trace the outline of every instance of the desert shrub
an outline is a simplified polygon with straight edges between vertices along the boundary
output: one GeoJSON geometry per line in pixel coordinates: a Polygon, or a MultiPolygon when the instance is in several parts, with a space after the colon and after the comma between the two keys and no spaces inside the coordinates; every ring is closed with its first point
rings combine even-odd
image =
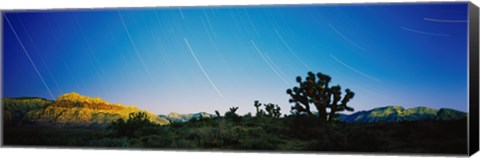
{"type": "Polygon", "coordinates": [[[222,147],[224,144],[224,136],[219,128],[211,127],[203,127],[195,130],[193,134],[195,139],[199,145],[203,148],[215,148],[222,147]]]}
{"type": "Polygon", "coordinates": [[[241,122],[241,117],[237,114],[236,113],[237,109],[238,111],[238,107],[231,107],[225,114],[225,118],[228,120],[230,120],[237,123],[241,122]]]}
{"type": "Polygon", "coordinates": [[[193,141],[192,140],[182,139],[178,139],[174,140],[170,145],[169,148],[188,149],[192,149],[197,147],[193,141]]]}
{"type": "Polygon", "coordinates": [[[271,142],[266,139],[262,138],[263,139],[248,139],[243,142],[241,147],[242,149],[259,150],[271,150],[275,149],[275,144],[271,142]]]}
{"type": "Polygon", "coordinates": [[[128,137],[138,137],[146,135],[157,134],[158,134],[159,130],[158,129],[159,125],[154,123],[149,120],[149,118],[146,113],[142,112],[138,112],[136,113],[130,113],[129,115],[129,120],[125,121],[121,118],[116,121],[112,122],[110,126],[108,128],[113,131],[112,132],[113,135],[119,137],[125,136],[128,137]]]}
{"type": "Polygon", "coordinates": [[[122,138],[104,138],[91,140],[88,145],[90,146],[101,147],[129,147],[129,145],[128,138],[124,137],[120,137],[122,138]]]}
{"type": "Polygon", "coordinates": [[[278,149],[278,147],[281,143],[281,139],[276,135],[269,134],[262,130],[256,129],[252,129],[248,131],[247,136],[240,140],[240,144],[239,148],[241,149],[256,150],[273,150],[278,149]]]}
{"type": "Polygon", "coordinates": [[[169,135],[147,135],[149,136],[144,136],[137,138],[129,138],[129,143],[130,147],[135,148],[168,148],[171,143],[173,142],[173,138],[169,135]]]}
{"type": "Polygon", "coordinates": [[[350,128],[350,130],[345,132],[344,131],[345,135],[347,141],[341,146],[344,146],[346,150],[361,151],[368,151],[372,152],[376,151],[380,151],[381,147],[387,145],[383,140],[382,142],[383,133],[380,131],[375,131],[360,127],[361,128],[350,128]],[[365,142],[368,142],[368,145],[365,145],[365,142]]]}
{"type": "Polygon", "coordinates": [[[188,125],[190,125],[193,123],[191,122],[187,122],[183,123],[185,122],[174,121],[170,121],[169,125],[167,125],[173,129],[180,129],[188,125]]]}
{"type": "Polygon", "coordinates": [[[249,112],[242,117],[244,118],[251,118],[252,116],[253,115],[249,112]]]}
{"type": "Polygon", "coordinates": [[[318,117],[310,115],[299,115],[295,116],[290,116],[286,117],[283,119],[284,123],[287,128],[285,129],[284,134],[290,137],[291,137],[304,140],[308,140],[312,138],[318,138],[322,133],[322,127],[325,125],[317,123],[319,122],[319,121],[318,117]]]}

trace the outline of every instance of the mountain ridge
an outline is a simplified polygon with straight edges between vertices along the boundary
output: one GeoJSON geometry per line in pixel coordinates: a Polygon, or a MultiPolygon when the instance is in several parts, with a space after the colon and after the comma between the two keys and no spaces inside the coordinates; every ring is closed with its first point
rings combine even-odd
{"type": "Polygon", "coordinates": [[[46,126],[63,127],[74,127],[79,126],[83,127],[102,126],[107,126],[113,121],[120,119],[128,119],[130,113],[139,112],[145,112],[149,117],[150,121],[161,125],[170,123],[169,121],[158,117],[152,113],[146,110],[142,110],[134,106],[127,106],[120,104],[112,104],[97,97],[93,97],[83,96],[75,92],[60,95],[57,99],[53,101],[45,99],[33,97],[9,98],[2,98],[4,106],[5,119],[8,125],[14,125],[46,126]]]}
{"type": "Polygon", "coordinates": [[[204,112],[192,113],[187,114],[183,114],[175,112],[170,112],[170,113],[166,115],[161,115],[163,114],[158,115],[158,117],[167,119],[168,120],[174,122],[185,122],[189,121],[194,118],[197,119],[201,117],[204,118],[211,118],[215,115],[204,112]]]}
{"type": "Polygon", "coordinates": [[[467,113],[460,111],[452,109],[446,108],[435,109],[427,107],[421,106],[405,109],[404,107],[396,105],[390,105],[392,106],[379,107],[368,110],[361,111],[346,115],[347,114],[339,114],[338,120],[343,122],[350,123],[363,123],[386,122],[395,122],[412,121],[435,120],[456,120],[466,118],[467,113]]]}

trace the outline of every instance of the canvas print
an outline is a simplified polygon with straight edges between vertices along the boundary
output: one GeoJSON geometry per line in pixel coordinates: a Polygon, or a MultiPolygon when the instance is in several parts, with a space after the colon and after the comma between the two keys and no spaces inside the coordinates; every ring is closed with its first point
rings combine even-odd
{"type": "Polygon", "coordinates": [[[426,3],[297,5],[220,6],[138,8],[4,11],[2,15],[2,140],[4,146],[120,149],[189,150],[216,151],[322,152],[354,152],[444,154],[467,154],[468,74],[468,2],[426,3]]]}

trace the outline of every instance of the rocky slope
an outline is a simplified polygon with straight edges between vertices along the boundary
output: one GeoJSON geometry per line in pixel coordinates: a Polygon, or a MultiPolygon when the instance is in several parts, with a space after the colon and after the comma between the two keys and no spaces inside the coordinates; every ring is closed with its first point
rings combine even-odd
{"type": "Polygon", "coordinates": [[[468,117],[466,113],[452,109],[442,108],[438,110],[436,109],[424,107],[418,107],[406,109],[400,106],[388,106],[376,108],[368,111],[362,111],[347,115],[341,114],[338,119],[343,122],[352,123],[361,123],[384,122],[395,122],[410,121],[433,120],[455,120],[464,118],[468,117]]]}
{"type": "Polygon", "coordinates": [[[158,117],[150,112],[141,110],[134,106],[127,106],[119,104],[111,104],[99,98],[93,98],[81,95],[77,93],[69,93],[58,97],[55,101],[37,98],[4,98],[3,101],[5,118],[7,125],[23,125],[42,126],[65,127],[73,127],[80,126],[84,127],[101,126],[105,126],[120,118],[127,120],[130,113],[139,112],[146,112],[150,119],[150,121],[160,124],[167,124],[170,122],[163,118],[158,117]]]}

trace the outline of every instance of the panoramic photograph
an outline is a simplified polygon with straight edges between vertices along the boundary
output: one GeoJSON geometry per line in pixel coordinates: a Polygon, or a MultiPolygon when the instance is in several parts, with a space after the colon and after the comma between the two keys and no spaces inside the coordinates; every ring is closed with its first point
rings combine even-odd
{"type": "Polygon", "coordinates": [[[325,152],[444,154],[466,155],[468,148],[468,2],[463,2],[443,3],[339,4],[175,7],[44,10],[19,10],[2,12],[2,145],[12,147],[39,147],[150,150],[177,150],[318,153],[325,152]]]}

